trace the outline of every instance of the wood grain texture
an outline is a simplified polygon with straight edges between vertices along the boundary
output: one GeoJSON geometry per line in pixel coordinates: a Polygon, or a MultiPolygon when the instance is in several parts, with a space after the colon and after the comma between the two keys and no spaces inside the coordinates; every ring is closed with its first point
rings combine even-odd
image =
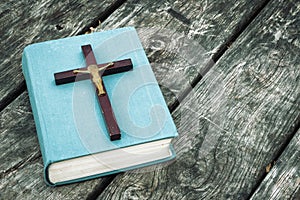
{"type": "Polygon", "coordinates": [[[0,138],[1,142],[0,149],[1,154],[0,171],[0,199],[83,199],[87,198],[89,194],[104,179],[87,181],[83,183],[79,183],[56,188],[47,186],[43,180],[43,165],[38,143],[32,114],[30,109],[28,95],[24,92],[21,96],[1,112],[0,119],[0,138]]]}
{"type": "Polygon", "coordinates": [[[19,1],[8,0],[0,2],[0,22],[1,26],[0,35],[0,44],[2,48],[0,50],[0,86],[0,108],[5,107],[7,99],[11,98],[20,88],[24,84],[24,80],[21,69],[21,55],[25,46],[29,44],[49,40],[75,35],[86,25],[93,20],[107,7],[111,4],[111,1],[103,1],[73,0],[67,1],[49,0],[35,1],[31,0],[27,1],[19,1]]]}
{"type": "MultiPolygon", "coordinates": [[[[150,29],[140,29],[140,35],[157,77],[161,85],[166,87],[163,93],[166,97],[168,88],[176,94],[180,93],[186,82],[194,77],[203,67],[204,60],[209,61],[210,57],[234,30],[239,27],[239,23],[249,17],[250,13],[260,5],[261,1],[241,1],[233,3],[207,1],[187,2],[176,1],[172,3],[165,1],[148,1],[144,2],[130,1],[123,9],[108,19],[109,23],[102,25],[106,28],[111,28],[128,25],[147,27],[158,26],[154,31],[150,29]],[[178,72],[185,75],[183,79],[177,80],[178,72]],[[159,32],[165,27],[172,30],[159,32]],[[192,49],[186,44],[193,44],[192,49]],[[191,38],[192,42],[184,40],[191,38]]],[[[213,112],[218,110],[210,110],[206,106],[220,108],[219,104],[212,100],[214,94],[207,90],[205,98],[209,96],[211,98],[199,103],[196,96],[193,100],[201,106],[191,107],[196,110],[191,113],[190,122],[180,124],[183,119],[179,116],[186,116],[187,111],[183,112],[177,111],[176,115],[182,137],[176,141],[176,149],[179,153],[179,160],[165,169],[160,166],[148,168],[149,172],[145,174],[138,174],[134,171],[133,179],[130,175],[120,176],[116,181],[117,185],[111,185],[102,198],[111,193],[116,192],[113,197],[120,198],[133,198],[138,197],[142,198],[171,197],[180,197],[180,193],[186,198],[193,197],[197,198],[198,193],[208,188],[206,193],[210,194],[213,189],[215,182],[207,184],[205,183],[214,180],[209,175],[225,166],[213,165],[212,152],[219,139],[218,134],[227,133],[220,123],[221,119],[226,118],[224,112],[219,117],[218,113],[206,116],[206,113],[213,112]],[[212,149],[204,151],[202,145],[207,146],[210,140],[206,139],[206,134],[211,138],[216,138],[217,142],[212,141],[212,149]],[[198,115],[194,116],[198,109],[202,110],[204,118],[199,119],[198,115]],[[204,159],[204,155],[201,151],[207,152],[209,159],[204,159]],[[192,140],[193,136],[197,138],[196,141],[192,140]],[[210,173],[203,176],[206,171],[210,173]],[[197,181],[201,181],[200,187],[197,181]],[[120,190],[126,191],[123,194],[120,190]],[[199,158],[198,151],[201,153],[199,158]],[[120,185],[123,179],[124,183],[120,185]]],[[[2,185],[1,181],[1,195],[17,194],[7,188],[13,188],[24,174],[40,173],[39,177],[32,179],[25,180],[21,190],[25,197],[30,198],[31,193],[37,194],[35,186],[40,187],[44,184],[41,177],[42,166],[40,162],[36,161],[41,159],[35,149],[30,149],[28,154],[24,153],[24,159],[7,162],[9,171],[15,171],[12,175],[5,174],[2,185]],[[9,162],[16,163],[15,168],[9,168],[9,162]],[[24,170],[27,165],[36,170],[24,170]],[[17,173],[19,173],[14,182],[11,178],[17,173]],[[26,186],[25,185],[35,181],[34,185],[26,186]]],[[[208,89],[215,88],[215,92],[219,92],[218,82],[214,82],[216,75],[221,72],[212,72],[206,81],[208,89]]],[[[46,193],[41,194],[41,198],[50,195],[58,195],[59,190],[69,186],[60,187],[56,191],[44,185],[46,193]]],[[[69,193],[76,199],[76,191],[84,191],[85,185],[82,190],[75,185],[77,189],[71,190],[66,189],[62,194],[69,193]]],[[[27,125],[34,122],[26,118],[21,122],[27,125]]],[[[14,108],[9,111],[3,111],[3,115],[8,115],[14,108]]],[[[28,100],[16,99],[22,104],[28,100]]],[[[13,131],[5,132],[11,134],[18,134],[13,131]]],[[[231,155],[240,153],[232,150],[231,155]]],[[[34,127],[30,127],[30,131],[35,132],[34,127]]],[[[11,149],[15,154],[19,149],[11,149]]],[[[93,181],[87,188],[95,185],[93,181]]],[[[33,145],[38,143],[31,142],[27,145],[33,145]]],[[[30,106],[27,102],[25,110],[30,106]]],[[[4,119],[3,124],[8,123],[4,119]]],[[[215,177],[221,176],[215,173],[215,177]]],[[[168,104],[172,101],[170,97],[168,104]]],[[[143,168],[140,172],[146,171],[143,168]]],[[[14,106],[19,104],[14,102],[14,106]]],[[[227,109],[232,109],[229,105],[227,109]]],[[[5,126],[3,130],[9,128],[5,126]]],[[[219,189],[214,192],[218,193],[219,189]]]]}
{"type": "Polygon", "coordinates": [[[0,134],[1,146],[0,145],[1,158],[0,167],[1,179],[6,171],[10,171],[10,168],[15,168],[15,166],[21,166],[25,162],[33,157],[40,156],[39,150],[39,146],[37,140],[33,118],[31,111],[29,102],[27,98],[27,93],[25,93],[16,100],[2,112],[0,114],[0,134]]]}
{"type": "MultiPolygon", "coordinates": [[[[41,1],[4,1],[0,3],[0,7],[1,41],[0,68],[1,72],[0,77],[0,108],[2,109],[6,103],[7,99],[14,98],[16,91],[21,92],[20,87],[24,86],[24,81],[21,72],[21,54],[24,48],[27,44],[74,35],[95,18],[108,6],[113,2],[109,1],[77,1],[73,0],[65,2],[49,0],[41,1]]],[[[27,93],[24,93],[0,113],[0,137],[1,141],[0,150],[0,180],[0,199],[82,199],[88,197],[91,192],[101,184],[104,179],[89,181],[83,183],[70,185],[54,189],[49,187],[44,183],[42,175],[43,171],[42,160],[39,150],[35,128],[27,93]]]]}
{"type": "MultiPolygon", "coordinates": [[[[202,57],[206,55],[207,51],[203,52],[200,43],[208,41],[205,45],[209,49],[208,53],[209,57],[213,51],[219,47],[235,28],[239,26],[240,20],[247,19],[253,10],[257,9],[261,1],[253,2],[240,1],[236,4],[214,3],[208,1],[194,2],[177,1],[173,4],[166,1],[159,1],[153,2],[149,1],[141,2],[131,1],[121,9],[122,10],[108,19],[109,23],[103,25],[108,28],[113,28],[124,25],[133,25],[141,27],[146,27],[146,29],[140,29],[140,35],[152,64],[159,63],[159,65],[154,65],[154,71],[162,86],[166,85],[167,89],[174,84],[176,85],[175,92],[181,90],[186,83],[182,83],[182,80],[175,80],[178,73],[184,72],[192,76],[196,73],[189,66],[197,71],[202,62],[202,57]],[[160,30],[167,26],[167,30],[171,29],[173,36],[170,41],[169,35],[170,31],[160,31],[157,29],[147,29],[147,27],[152,27],[154,22],[160,30]],[[186,37],[192,37],[192,42],[183,40],[186,37]],[[207,30],[208,34],[197,32],[198,29],[202,31],[207,30]],[[221,16],[229,11],[230,10],[228,17],[221,16]],[[189,59],[192,64],[186,64],[189,59]],[[193,48],[188,48],[190,43],[193,48]],[[222,30],[224,34],[218,34],[222,30]],[[118,25],[119,21],[123,23],[118,25]],[[183,85],[177,84],[181,82],[183,85]]],[[[23,47],[27,44],[34,42],[62,37],[76,34],[79,30],[89,19],[83,17],[87,13],[93,13],[90,17],[94,14],[94,10],[100,10],[106,5],[101,3],[94,5],[90,2],[76,3],[74,0],[66,4],[50,1],[43,1],[39,4],[30,2],[9,2],[1,4],[2,21],[6,28],[11,34],[5,33],[1,37],[3,38],[1,42],[11,43],[17,49],[8,49],[10,57],[0,57],[4,60],[1,66],[5,72],[0,82],[1,88],[4,93],[1,97],[11,93],[21,80],[20,58],[23,47]],[[21,5],[24,11],[21,15],[12,20],[9,26],[5,23],[13,13],[14,8],[19,8],[21,5]],[[63,29],[60,28],[56,29],[56,25],[60,25],[63,29]],[[18,21],[22,22],[21,26],[18,21]]],[[[6,141],[6,145],[3,145],[3,152],[2,156],[7,158],[2,164],[4,172],[12,168],[16,169],[22,164],[26,164],[28,158],[35,157],[35,153],[38,149],[35,133],[34,123],[32,118],[27,100],[22,99],[18,99],[13,108],[3,111],[2,114],[10,117],[2,118],[3,132],[2,138],[6,141]],[[21,114],[26,112],[27,118],[22,115],[18,116],[18,123],[24,124],[20,130],[15,127],[10,120],[16,117],[14,110],[21,114]],[[19,145],[28,145],[21,147],[22,151],[16,147],[19,145]],[[24,102],[25,106],[19,109],[17,105],[22,105],[24,102]],[[28,137],[29,133],[34,135],[28,137]],[[13,158],[14,154],[18,155],[13,158]],[[21,141],[26,141],[22,144],[21,141]]],[[[169,90],[164,90],[164,94],[166,97],[169,90]]],[[[172,99],[168,99],[169,104],[172,99]]]]}
{"type": "Polygon", "coordinates": [[[147,0],[143,1],[129,0],[106,20],[101,26],[105,29],[116,28],[126,26],[132,26],[136,27],[152,67],[166,99],[169,103],[174,102],[175,98],[181,94],[185,88],[190,88],[193,79],[199,75],[205,74],[207,67],[213,63],[212,57],[225,43],[231,37],[244,26],[244,22],[250,19],[254,12],[262,6],[266,1],[245,1],[247,0],[238,1],[188,0],[179,0],[175,1],[161,0],[147,0]]]}
{"type": "Polygon", "coordinates": [[[86,199],[89,195],[89,193],[93,190],[93,186],[97,185],[99,181],[95,180],[87,181],[82,183],[78,183],[61,187],[50,187],[46,185],[43,181],[39,181],[44,177],[40,169],[44,166],[43,165],[40,158],[32,162],[29,162],[23,167],[5,177],[1,180],[1,189],[0,187],[1,194],[0,198],[3,199],[50,199],[48,200],[57,199],[66,199],[70,200],[77,199],[86,199]]]}
{"type": "Polygon", "coordinates": [[[300,159],[300,129],[298,131],[286,149],[276,162],[271,170],[263,181],[260,186],[254,194],[251,199],[255,200],[266,199],[300,199],[300,163],[299,165],[300,159]]]}
{"type": "Polygon", "coordinates": [[[175,119],[180,135],[174,142],[175,149],[178,155],[175,162],[165,166],[155,166],[126,173],[118,176],[97,199],[248,199],[253,188],[265,173],[265,168],[275,157],[281,147],[293,132],[292,128],[297,122],[300,109],[300,59],[298,55],[300,51],[300,43],[298,26],[300,17],[299,2],[290,0],[286,1],[282,0],[270,2],[267,6],[250,25],[197,86],[176,111],[173,115],[175,119]]]}

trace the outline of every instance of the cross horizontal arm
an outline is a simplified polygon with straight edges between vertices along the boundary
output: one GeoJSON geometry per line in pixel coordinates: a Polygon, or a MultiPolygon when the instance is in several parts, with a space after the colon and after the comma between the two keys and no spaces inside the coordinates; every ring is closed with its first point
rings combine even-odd
{"type": "MultiPolygon", "coordinates": [[[[55,80],[56,85],[59,85],[73,82],[81,80],[85,80],[90,79],[90,75],[89,74],[79,73],[74,73],[74,70],[87,70],[86,66],[85,68],[79,68],[57,73],[54,74],[55,80]]],[[[107,67],[105,71],[103,72],[102,76],[110,75],[125,72],[133,69],[133,67],[131,59],[124,59],[126,60],[122,60],[114,62],[113,63],[114,65],[107,67]]],[[[110,63],[105,63],[103,64],[97,64],[98,68],[104,67],[106,65],[110,63]]]]}

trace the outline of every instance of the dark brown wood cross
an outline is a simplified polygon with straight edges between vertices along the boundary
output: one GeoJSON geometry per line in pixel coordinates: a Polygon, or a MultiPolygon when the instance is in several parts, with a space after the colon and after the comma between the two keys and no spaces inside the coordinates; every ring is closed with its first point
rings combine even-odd
{"type": "Polygon", "coordinates": [[[86,46],[81,46],[86,62],[87,67],[56,73],[54,74],[55,80],[56,85],[60,85],[77,81],[91,79],[95,87],[97,94],[98,99],[108,132],[111,140],[117,140],[121,138],[120,130],[113,112],[113,110],[102,79],[102,76],[110,75],[127,71],[134,69],[132,64],[131,59],[127,59],[109,63],[101,64],[97,64],[91,45],[84,45],[86,46]]]}

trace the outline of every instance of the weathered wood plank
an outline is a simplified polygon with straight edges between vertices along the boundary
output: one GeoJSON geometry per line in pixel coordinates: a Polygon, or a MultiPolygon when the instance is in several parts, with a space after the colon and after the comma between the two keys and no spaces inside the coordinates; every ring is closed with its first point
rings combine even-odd
{"type": "Polygon", "coordinates": [[[3,199],[83,199],[87,198],[89,194],[93,191],[93,188],[100,184],[103,179],[97,180],[87,181],[83,183],[74,184],[56,188],[50,187],[45,184],[43,180],[43,166],[41,156],[39,149],[39,145],[37,140],[33,118],[30,108],[27,93],[23,93],[21,96],[0,113],[0,136],[1,144],[0,149],[1,155],[0,170],[0,198],[3,199]]]}
{"type": "MultiPolygon", "coordinates": [[[[262,5],[259,0],[257,3],[242,1],[235,4],[213,4],[204,1],[193,4],[189,3],[185,5],[189,5],[183,9],[185,15],[186,15],[190,18],[197,17],[196,11],[199,9],[203,12],[199,12],[200,18],[205,22],[199,24],[197,20],[181,20],[184,19],[175,13],[181,11],[181,4],[185,4],[187,2],[178,2],[170,7],[166,6],[164,1],[151,2],[149,1],[141,3],[140,7],[136,2],[130,2],[120,11],[129,14],[133,11],[132,18],[139,21],[134,24],[141,26],[148,24],[152,26],[151,22],[143,22],[143,20],[150,18],[157,21],[156,25],[162,28],[169,24],[173,24],[171,27],[174,35],[176,36],[177,32],[186,31],[186,35],[182,35],[185,36],[190,35],[195,38],[199,37],[199,33],[195,30],[201,28],[210,27],[207,36],[206,40],[214,41],[214,46],[209,43],[209,50],[212,51],[222,45],[222,43],[226,38],[230,36],[231,29],[238,26],[240,20],[249,18],[252,11],[257,9],[258,5],[262,5]],[[222,18],[220,13],[227,12],[224,6],[229,10],[233,9],[229,16],[225,18],[222,18]],[[217,34],[220,30],[220,27],[224,28],[225,32],[221,37],[217,34]],[[145,10],[142,12],[138,12],[134,9],[134,5],[145,10]],[[190,21],[192,27],[186,27],[186,21],[190,21]],[[164,10],[157,14],[157,12],[160,8],[164,8],[164,10]],[[219,28],[216,32],[213,27],[219,28]],[[165,20],[158,20],[165,17],[165,20]],[[215,8],[211,5],[217,6],[215,8]],[[180,10],[175,12],[176,9],[180,10]],[[206,26],[202,25],[206,23],[206,26]]],[[[184,48],[188,43],[183,43],[181,39],[177,37],[178,44],[174,46],[174,44],[169,47],[164,48],[164,46],[157,48],[157,44],[149,43],[149,33],[145,34],[141,34],[145,46],[147,51],[150,55],[150,59],[155,60],[160,59],[163,61],[156,61],[161,62],[166,66],[165,68],[155,68],[154,70],[161,81],[161,85],[164,85],[163,81],[166,79],[170,80],[169,75],[170,70],[166,67],[176,65],[179,71],[181,70],[185,71],[185,64],[186,60],[190,53],[192,53],[190,49],[184,48]],[[182,49],[181,54],[185,54],[184,58],[183,60],[182,55],[177,57],[169,52],[175,51],[177,48],[182,49]],[[168,54],[159,58],[158,55],[160,51],[165,52],[168,54]],[[172,57],[177,59],[173,62],[172,57]]],[[[50,30],[49,27],[41,27],[42,31],[33,36],[29,32],[25,32],[29,38],[33,37],[36,40],[25,41],[32,42],[42,40],[52,39],[51,34],[47,35],[46,32],[50,30]],[[46,34],[43,38],[39,33],[44,33],[46,34]]],[[[5,165],[4,170],[9,169],[11,166],[18,165],[17,163],[22,162],[22,156],[27,155],[28,152],[32,152],[31,154],[37,150],[28,148],[27,152],[19,156],[20,160],[16,159],[12,162],[2,163],[5,165]]],[[[114,17],[116,21],[120,20],[119,12],[116,16],[113,16],[108,20],[112,22],[104,26],[113,28],[115,26],[114,17]]],[[[64,30],[68,29],[65,34],[71,35],[77,33],[77,29],[74,33],[71,25],[63,29],[64,30]]],[[[39,21],[41,19],[46,20],[42,15],[39,19],[36,15],[39,20],[27,21],[27,25],[34,26],[34,21],[39,21]]],[[[151,34],[154,42],[161,36],[157,32],[151,34]]],[[[20,120],[24,120],[20,123],[33,123],[32,118],[28,119],[20,118],[20,120]]],[[[38,147],[34,141],[28,141],[28,146],[36,148],[38,147]]],[[[19,132],[14,133],[15,130],[10,130],[8,135],[13,135],[12,137],[16,137],[15,135],[19,132]]],[[[3,129],[13,126],[5,122],[10,119],[4,119],[3,124],[8,126],[3,129]]],[[[195,59],[200,60],[199,56],[195,56],[194,60],[190,62],[201,63],[195,59]]],[[[28,130],[35,132],[33,124],[32,126],[28,126],[28,130]]],[[[24,110],[18,112],[30,112],[28,108],[24,106],[24,110]]],[[[163,39],[167,39],[166,37],[169,32],[163,32],[164,36],[163,39]]],[[[55,7],[53,11],[49,10],[49,13],[45,13],[46,16],[55,11],[55,7]]],[[[7,115],[12,111],[8,110],[2,114],[7,115]]],[[[127,23],[123,23],[123,25],[133,25],[130,21],[127,23]]],[[[8,138],[6,143],[10,144],[12,139],[8,138]]],[[[162,40],[163,43],[168,44],[168,40],[162,40]]],[[[200,57],[206,54],[202,51],[201,51],[200,57]]],[[[15,150],[9,148],[6,150],[14,152],[15,150]]],[[[74,23],[78,23],[77,20],[81,21],[81,17],[76,20],[74,23]]],[[[43,6],[35,6],[38,8],[44,9],[43,6]]],[[[194,68],[197,68],[196,64],[192,64],[194,68]]],[[[194,72],[190,70],[190,75],[194,74],[194,72]]],[[[55,36],[60,37],[63,35],[57,34],[55,36]]],[[[75,11],[68,11],[72,13],[72,17],[75,11]]],[[[206,41],[205,39],[201,38],[201,41],[206,41]]],[[[18,26],[17,21],[14,26],[18,26]]],[[[197,44],[193,46],[197,49],[197,44]]],[[[23,46],[18,46],[19,50],[23,46]]],[[[174,76],[173,71],[170,75],[174,76]]],[[[130,18],[124,18],[128,21],[130,18]]],[[[24,101],[24,99],[18,100],[19,101],[24,101]]],[[[62,11],[58,13],[64,14],[62,11]]],[[[56,20],[64,20],[60,18],[56,20]]],[[[27,39],[25,37],[22,36],[23,39],[27,39]]],[[[11,36],[9,40],[13,40],[11,36]]],[[[51,4],[51,1],[49,3],[45,5],[51,4]]],[[[150,29],[143,29],[144,31],[150,29]]],[[[85,5],[89,7],[89,4],[85,5]]],[[[56,23],[54,23],[53,28],[56,23]]]]}
{"type": "Polygon", "coordinates": [[[260,1],[233,1],[191,0],[179,0],[171,2],[166,0],[154,0],[139,1],[131,0],[126,3],[110,16],[101,26],[105,29],[117,28],[124,26],[134,26],[138,29],[140,37],[157,79],[164,93],[167,102],[173,103],[185,89],[193,86],[192,81],[197,77],[204,74],[214,61],[212,59],[224,46],[228,42],[233,40],[233,36],[243,29],[257,11],[265,4],[266,0],[260,1]]]}
{"type": "Polygon", "coordinates": [[[15,166],[22,165],[24,161],[28,160],[32,157],[40,156],[39,150],[39,146],[37,140],[34,123],[27,94],[26,92],[4,110],[0,114],[0,133],[1,147],[0,145],[1,159],[0,168],[1,178],[3,177],[2,174],[15,166]]]}
{"type": "Polygon", "coordinates": [[[33,43],[75,35],[88,24],[97,18],[99,14],[105,10],[113,2],[109,1],[91,1],[85,0],[81,1],[77,0],[63,1],[52,0],[32,1],[16,1],[11,0],[7,1],[1,1],[0,6],[0,22],[1,26],[0,35],[0,44],[2,48],[0,50],[0,86],[0,110],[1,110],[25,89],[25,85],[21,70],[21,55],[23,50],[26,45],[33,43]]]}
{"type": "Polygon", "coordinates": [[[174,115],[180,135],[174,142],[175,148],[178,155],[175,162],[166,166],[155,166],[118,175],[114,180],[97,199],[247,199],[253,188],[264,174],[265,168],[274,158],[281,147],[293,132],[292,127],[297,121],[300,109],[300,59],[298,55],[300,51],[300,43],[298,26],[300,18],[300,2],[280,0],[271,2],[250,25],[197,86],[176,111],[174,115]]]}
{"type": "Polygon", "coordinates": [[[300,199],[300,139],[300,129],[298,131],[291,141],[286,149],[276,162],[273,167],[254,194],[251,199],[255,199],[259,200],[264,199],[300,199]]]}
{"type": "MultiPolygon", "coordinates": [[[[114,2],[108,1],[76,1],[74,0],[66,2],[44,0],[39,2],[31,1],[5,1],[0,3],[1,45],[0,68],[1,72],[0,79],[0,111],[21,92],[25,89],[23,77],[21,74],[21,54],[25,46],[30,43],[59,38],[77,34],[85,26],[97,18],[100,13],[106,12],[105,9],[114,2]]],[[[27,93],[24,93],[0,113],[0,140],[1,138],[0,155],[1,159],[0,166],[0,199],[30,199],[34,197],[41,199],[80,199],[88,197],[93,193],[93,189],[98,188],[105,179],[89,181],[79,184],[75,184],[55,189],[48,187],[44,182],[42,176],[43,168],[41,162],[41,157],[34,124],[27,95],[27,93]]]]}
{"type": "Polygon", "coordinates": [[[93,186],[98,184],[99,180],[95,180],[87,181],[82,183],[78,183],[61,187],[57,187],[55,188],[47,186],[43,181],[40,181],[43,177],[41,170],[43,165],[40,158],[32,162],[28,163],[22,168],[4,177],[1,181],[0,192],[1,190],[1,199],[71,199],[86,199],[89,195],[89,193],[93,190],[93,186]]]}

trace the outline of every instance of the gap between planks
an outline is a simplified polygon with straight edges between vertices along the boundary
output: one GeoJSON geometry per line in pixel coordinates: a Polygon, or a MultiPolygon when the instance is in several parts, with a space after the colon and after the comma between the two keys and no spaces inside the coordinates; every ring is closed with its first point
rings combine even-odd
{"type": "Polygon", "coordinates": [[[300,129],[300,114],[299,114],[294,123],[296,124],[290,128],[292,133],[284,142],[282,146],[279,150],[279,151],[275,153],[275,155],[274,159],[271,163],[271,167],[267,173],[265,170],[265,172],[262,176],[258,181],[257,183],[253,188],[249,195],[246,199],[249,200],[252,198],[254,194],[258,189],[267,175],[271,170],[274,166],[273,163],[277,163],[276,162],[283,153],[286,148],[291,142],[294,137],[300,129]]]}
{"type": "MultiPolygon", "coordinates": [[[[116,10],[126,2],[126,0],[116,0],[113,2],[91,22],[87,25],[82,28],[76,35],[81,35],[86,33],[90,31],[91,29],[96,27],[99,26],[99,22],[103,22],[104,21],[116,10]]],[[[2,99],[0,102],[0,112],[3,110],[19,96],[27,89],[25,82],[25,80],[23,80],[20,85],[17,86],[16,89],[6,96],[6,98],[2,99]]]]}
{"type": "MultiPolygon", "coordinates": [[[[92,30],[92,28],[94,28],[100,25],[100,22],[104,22],[110,15],[126,2],[126,0],[115,0],[113,3],[102,12],[91,22],[83,27],[76,35],[80,35],[85,34],[92,30]]],[[[7,97],[1,100],[0,103],[0,112],[6,108],[11,103],[27,90],[27,89],[25,81],[24,79],[16,88],[14,91],[7,95],[7,97]]],[[[114,179],[115,175],[111,175],[113,176],[105,177],[104,176],[103,181],[101,181],[93,188],[92,192],[88,195],[87,199],[93,199],[97,198],[99,194],[98,193],[103,191],[111,182],[114,179]]],[[[24,161],[17,164],[11,168],[4,172],[0,174],[0,177],[4,177],[7,174],[17,170],[23,168],[25,163],[31,162],[40,158],[41,158],[41,154],[37,153],[30,157],[24,161]]]]}
{"type": "MultiPolygon", "coordinates": [[[[179,105],[182,101],[201,80],[205,75],[215,64],[223,55],[230,47],[239,36],[266,6],[270,0],[268,0],[260,7],[253,11],[253,12],[248,19],[240,22],[240,23],[233,32],[221,46],[217,51],[212,57],[212,61],[206,63],[204,70],[195,77],[192,81],[190,87],[186,88],[179,96],[175,101],[168,106],[170,111],[173,112],[179,105]]],[[[110,15],[126,2],[126,0],[116,0],[108,7],[102,12],[94,20],[79,31],[77,35],[82,35],[91,30],[91,28],[95,28],[99,26],[101,22],[105,21],[110,15]]],[[[0,102],[0,112],[26,90],[26,85],[24,80],[12,94],[8,95],[8,97],[0,102]]],[[[95,186],[92,192],[88,195],[88,199],[93,199],[97,198],[106,187],[112,182],[116,175],[104,177],[104,181],[95,186]]],[[[283,147],[276,155],[275,161],[279,157],[295,134],[300,127],[300,115],[297,119],[297,124],[294,128],[293,133],[290,138],[288,138],[283,147]]],[[[258,183],[250,195],[250,198],[265,177],[267,173],[265,173],[261,180],[258,181],[258,183]]]]}
{"type": "Polygon", "coordinates": [[[191,91],[201,80],[205,75],[215,64],[230,47],[239,36],[257,16],[266,6],[270,1],[271,0],[267,0],[267,1],[263,3],[261,7],[260,7],[256,10],[254,10],[249,19],[244,21],[240,22],[241,24],[237,26],[235,30],[233,32],[227,39],[220,47],[217,51],[217,52],[213,54],[212,59],[207,63],[206,64],[204,68],[192,81],[189,87],[185,88],[183,92],[179,95],[175,102],[168,106],[171,113],[172,112],[173,112],[191,91]]]}
{"type": "MultiPolygon", "coordinates": [[[[265,1],[260,7],[253,11],[253,12],[248,19],[240,22],[240,25],[237,26],[233,32],[225,41],[217,51],[217,52],[213,54],[212,59],[206,63],[206,64],[203,70],[194,78],[189,86],[190,87],[185,88],[182,93],[178,95],[178,97],[174,102],[169,105],[168,106],[170,112],[173,113],[180,104],[188,95],[192,90],[201,80],[207,73],[223,55],[230,47],[242,33],[248,26],[258,15],[267,5],[270,1],[270,0],[265,1]]],[[[105,185],[97,185],[89,195],[88,199],[96,199],[112,181],[113,181],[116,176],[111,177],[110,175],[105,181],[105,185]],[[99,188],[99,190],[96,189],[99,188]]],[[[177,12],[175,17],[175,14],[169,10],[169,14],[176,18],[177,14],[177,12]]],[[[288,144],[288,142],[286,142],[283,147],[281,152],[283,152],[285,148],[288,144]]],[[[188,21],[188,19],[184,18],[184,22],[183,23],[188,21]]],[[[258,181],[261,183],[263,179],[258,181]]],[[[279,157],[279,155],[275,157],[279,157]]],[[[291,140],[291,138],[288,139],[291,140]]]]}
{"type": "MultiPolygon", "coordinates": [[[[104,21],[115,11],[127,1],[125,0],[116,0],[113,2],[90,23],[89,24],[84,26],[76,35],[80,35],[84,34],[88,32],[99,25],[99,22],[103,22],[104,21]]],[[[14,91],[9,94],[5,98],[0,101],[0,112],[3,110],[27,90],[27,89],[25,81],[24,79],[16,88],[14,91]]],[[[38,152],[29,157],[25,160],[19,163],[18,163],[0,174],[0,178],[4,177],[5,175],[10,173],[19,169],[22,169],[26,163],[31,162],[40,158],[41,158],[41,154],[38,152]]],[[[101,191],[101,188],[105,188],[111,181],[111,177],[103,178],[104,180],[101,187],[101,182],[97,185],[95,186],[93,190],[97,190],[101,191]]],[[[92,199],[94,198],[92,193],[90,194],[89,194],[88,198],[92,199]]]]}

